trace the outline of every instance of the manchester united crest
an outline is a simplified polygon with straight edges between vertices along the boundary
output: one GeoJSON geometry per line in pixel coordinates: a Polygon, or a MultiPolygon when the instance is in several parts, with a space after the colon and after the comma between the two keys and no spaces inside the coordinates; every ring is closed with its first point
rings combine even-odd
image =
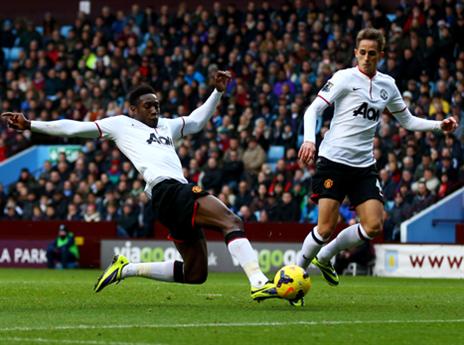
{"type": "Polygon", "coordinates": [[[324,182],[324,188],[328,189],[332,188],[333,184],[333,180],[329,179],[326,179],[324,182]]]}
{"type": "Polygon", "coordinates": [[[388,92],[384,89],[383,88],[380,92],[380,96],[383,100],[387,100],[388,96],[388,92]]]}
{"type": "Polygon", "coordinates": [[[196,185],[192,187],[192,192],[194,193],[198,193],[202,192],[202,188],[196,185]]]}

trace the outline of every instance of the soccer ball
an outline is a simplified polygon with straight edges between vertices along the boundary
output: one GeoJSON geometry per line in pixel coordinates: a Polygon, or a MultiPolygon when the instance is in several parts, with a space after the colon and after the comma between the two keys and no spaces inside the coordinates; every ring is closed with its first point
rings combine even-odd
{"type": "Polygon", "coordinates": [[[309,276],[304,269],[296,265],[287,265],[280,269],[276,274],[274,280],[276,287],[278,295],[282,298],[289,300],[297,300],[301,298],[307,294],[311,287],[311,281],[309,276]]]}

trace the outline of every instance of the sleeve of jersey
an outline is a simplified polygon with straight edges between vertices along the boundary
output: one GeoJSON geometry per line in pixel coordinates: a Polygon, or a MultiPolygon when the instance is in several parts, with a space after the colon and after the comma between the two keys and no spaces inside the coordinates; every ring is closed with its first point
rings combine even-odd
{"type": "Polygon", "coordinates": [[[171,132],[173,140],[176,140],[184,136],[185,124],[185,117],[176,117],[178,118],[170,119],[164,119],[169,125],[171,132]]]}
{"type": "Polygon", "coordinates": [[[412,115],[407,107],[402,111],[392,113],[403,127],[409,130],[414,131],[426,131],[437,130],[437,131],[441,129],[441,122],[437,121],[429,120],[420,118],[412,115]]]}
{"type": "Polygon", "coordinates": [[[398,89],[394,83],[393,85],[393,94],[390,101],[387,104],[387,108],[399,122],[401,126],[409,130],[414,131],[421,131],[440,130],[441,121],[436,121],[423,119],[412,115],[404,101],[398,89]]]}
{"type": "Polygon", "coordinates": [[[317,97],[306,110],[304,114],[304,141],[309,141],[315,143],[316,141],[315,136],[316,138],[316,126],[317,116],[322,114],[322,112],[329,106],[321,97],[317,97]]]}
{"type": "Polygon", "coordinates": [[[116,116],[110,117],[95,121],[94,123],[98,129],[99,135],[98,137],[108,139],[115,140],[119,131],[120,127],[125,125],[122,123],[126,118],[125,114],[116,116]]]}
{"type": "Polygon", "coordinates": [[[407,109],[407,106],[404,101],[398,89],[393,80],[392,81],[391,89],[392,95],[386,106],[388,110],[389,111],[393,114],[399,113],[402,112],[407,109]]]}
{"type": "Polygon", "coordinates": [[[199,107],[192,112],[189,116],[183,117],[184,123],[178,122],[181,126],[179,133],[174,133],[181,136],[196,133],[200,131],[203,128],[214,113],[221,98],[223,92],[220,92],[215,89],[206,101],[199,107]]]}
{"type": "Polygon", "coordinates": [[[337,98],[344,94],[347,85],[349,81],[345,77],[343,73],[340,71],[334,74],[330,80],[328,80],[326,84],[322,87],[317,96],[327,103],[327,105],[332,105],[337,98]]]}
{"type": "Polygon", "coordinates": [[[31,131],[33,132],[45,134],[55,136],[72,137],[89,138],[98,138],[100,134],[99,130],[95,123],[91,122],[83,122],[71,120],[58,120],[56,121],[31,121],[31,131]]]}

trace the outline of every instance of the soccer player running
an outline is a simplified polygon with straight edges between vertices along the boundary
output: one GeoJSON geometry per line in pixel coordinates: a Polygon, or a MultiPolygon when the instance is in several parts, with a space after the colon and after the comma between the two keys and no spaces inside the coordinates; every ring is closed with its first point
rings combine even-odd
{"type": "Polygon", "coordinates": [[[451,117],[441,121],[425,120],[412,115],[403,100],[393,78],[377,71],[377,64],[384,54],[385,39],[379,30],[368,28],[358,32],[354,52],[358,66],[337,71],[321,90],[304,115],[304,141],[299,151],[299,159],[307,165],[315,158],[315,136],[316,118],[329,106],[334,105],[334,113],[329,130],[325,135],[321,144],[312,183],[313,189],[312,199],[318,202],[318,224],[306,237],[297,258],[297,264],[305,269],[312,263],[319,268],[324,277],[330,285],[339,285],[339,278],[330,260],[335,255],[342,250],[357,246],[380,235],[383,225],[383,196],[376,169],[373,153],[373,140],[380,117],[385,108],[395,117],[404,128],[414,131],[453,131],[457,126],[456,120],[451,117]],[[338,222],[339,207],[346,195],[359,216],[360,222],[343,229],[336,238],[326,245],[338,222]]]}
{"type": "Polygon", "coordinates": [[[101,138],[112,140],[133,164],[146,181],[145,192],[151,197],[153,208],[159,215],[160,222],[166,226],[183,260],[145,263],[130,263],[127,258],[121,255],[114,256],[112,263],[97,280],[94,291],[98,292],[107,286],[129,277],[144,277],[161,281],[191,284],[200,284],[206,281],[208,270],[208,262],[207,247],[202,228],[214,229],[223,233],[230,254],[237,260],[247,276],[251,285],[251,298],[258,301],[278,297],[274,283],[270,282],[260,269],[256,254],[245,235],[242,221],[217,198],[204,191],[184,178],[180,161],[175,150],[174,141],[186,135],[199,132],[214,113],[228,82],[231,77],[229,72],[218,71],[214,78],[215,89],[205,102],[188,116],[171,119],[160,117],[160,103],[154,90],[149,85],[141,85],[132,90],[128,96],[130,116],[122,115],[109,117],[93,122],[62,120],[46,122],[30,121],[21,113],[6,112],[2,114],[11,128],[64,137],[101,138]]]}

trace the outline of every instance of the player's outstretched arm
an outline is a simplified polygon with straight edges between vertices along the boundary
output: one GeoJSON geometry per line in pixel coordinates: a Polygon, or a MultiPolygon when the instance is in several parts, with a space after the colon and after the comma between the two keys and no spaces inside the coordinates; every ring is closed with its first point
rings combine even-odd
{"type": "Polygon", "coordinates": [[[1,114],[1,118],[6,122],[7,126],[13,129],[19,130],[23,131],[31,128],[31,122],[25,117],[23,113],[7,112],[5,112],[1,114]]]}
{"type": "Polygon", "coordinates": [[[231,78],[230,72],[226,71],[218,71],[215,76],[215,89],[208,99],[198,108],[193,111],[189,116],[183,117],[185,121],[185,126],[183,130],[183,134],[191,134],[199,132],[203,128],[214,113],[221,98],[222,94],[225,90],[227,84],[231,78]]]}
{"type": "Polygon", "coordinates": [[[443,132],[448,133],[452,132],[457,129],[458,125],[458,121],[453,117],[449,117],[441,121],[440,128],[441,128],[443,132]]]}
{"type": "Polygon", "coordinates": [[[218,71],[215,76],[215,87],[220,93],[224,92],[227,85],[231,78],[231,73],[228,71],[218,71]]]}
{"type": "Polygon", "coordinates": [[[100,136],[100,132],[95,122],[84,122],[69,120],[47,121],[31,121],[26,118],[23,113],[6,112],[1,114],[1,118],[4,119],[9,127],[21,131],[30,129],[33,132],[56,136],[90,138],[97,138],[100,136]]]}
{"type": "Polygon", "coordinates": [[[420,118],[411,114],[407,108],[399,113],[394,113],[394,115],[403,127],[409,130],[414,131],[420,131],[441,130],[446,133],[453,132],[458,126],[458,122],[454,117],[450,117],[441,121],[429,120],[420,118]]]}

